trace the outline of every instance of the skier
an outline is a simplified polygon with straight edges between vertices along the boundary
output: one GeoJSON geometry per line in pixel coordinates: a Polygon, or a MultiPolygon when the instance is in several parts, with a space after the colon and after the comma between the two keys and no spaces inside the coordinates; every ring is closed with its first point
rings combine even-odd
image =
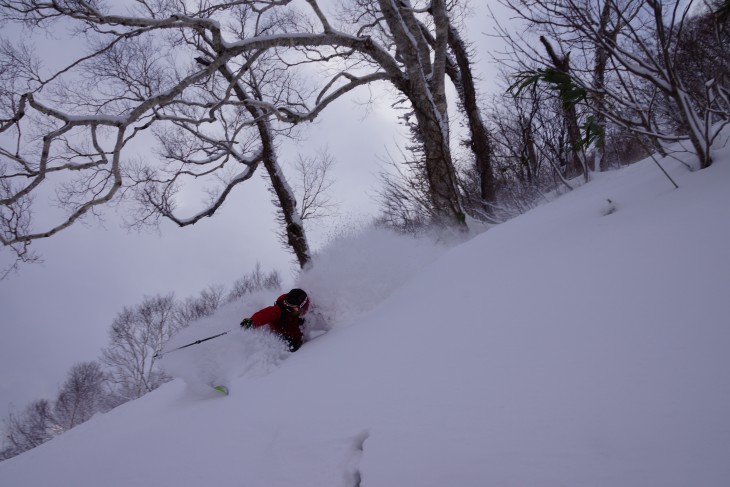
{"type": "Polygon", "coordinates": [[[300,348],[303,342],[303,332],[302,327],[305,321],[302,317],[308,311],[310,302],[306,292],[300,289],[296,288],[278,297],[274,305],[261,309],[248,318],[242,319],[241,326],[246,329],[257,328],[268,325],[270,329],[285,341],[290,351],[294,352],[300,348]]]}

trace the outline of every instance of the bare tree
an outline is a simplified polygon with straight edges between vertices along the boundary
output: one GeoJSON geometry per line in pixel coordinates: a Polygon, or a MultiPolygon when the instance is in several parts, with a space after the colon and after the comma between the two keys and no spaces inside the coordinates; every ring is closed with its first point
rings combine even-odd
{"type": "MultiPolygon", "coordinates": [[[[484,202],[482,210],[488,212],[497,200],[497,190],[494,177],[491,144],[491,137],[481,113],[478,98],[478,92],[471,68],[471,62],[472,53],[469,45],[460,32],[459,22],[460,18],[468,8],[465,4],[457,1],[447,2],[448,21],[448,50],[445,57],[445,71],[455,88],[458,96],[458,105],[466,120],[469,131],[469,138],[463,143],[470,149],[474,159],[474,164],[479,182],[480,199],[484,202]]],[[[436,15],[437,11],[427,8],[433,17],[420,21],[421,32],[433,49],[438,47],[437,41],[427,24],[427,20],[435,24],[443,20],[436,15]]]]}
{"type": "Polygon", "coordinates": [[[286,219],[287,238],[302,266],[307,260],[306,238],[297,216],[296,202],[277,162],[273,135],[293,125],[312,120],[339,97],[361,86],[386,80],[408,99],[423,137],[429,192],[436,219],[446,225],[464,226],[450,144],[445,89],[450,26],[446,1],[351,0],[347,5],[356,18],[337,27],[315,0],[306,0],[307,9],[297,9],[291,0],[256,0],[204,3],[139,0],[121,12],[122,6],[95,2],[37,2],[29,0],[0,0],[0,12],[5,21],[52,31],[56,26],[73,27],[90,48],[59,69],[46,73],[30,50],[7,47],[2,62],[18,76],[2,77],[0,133],[7,135],[0,151],[0,178],[3,182],[0,198],[0,241],[22,258],[29,258],[28,246],[32,241],[54,235],[113,200],[132,192],[142,204],[136,221],[146,224],[161,215],[184,227],[214,214],[234,189],[251,178],[259,165],[265,166],[286,219]],[[68,214],[39,229],[30,218],[35,195],[56,182],[58,203],[68,214]],[[132,142],[152,130],[161,141],[160,159],[127,157],[132,142]],[[178,214],[176,195],[193,187],[208,194],[202,209],[187,216],[178,214]],[[305,70],[311,90],[297,85],[293,72],[314,62],[326,68],[327,78],[313,76],[313,70],[305,70]]]}
{"type": "Polygon", "coordinates": [[[180,327],[175,317],[175,302],[172,294],[164,296],[159,295],[145,298],[141,304],[132,308],[125,307],[117,316],[113,322],[110,331],[110,344],[102,351],[102,362],[109,367],[109,380],[115,387],[115,393],[126,400],[135,399],[155,389],[168,380],[167,376],[158,369],[154,356],[180,327]]]}
{"type": "Polygon", "coordinates": [[[492,138],[482,114],[479,104],[475,80],[471,70],[471,57],[468,46],[456,27],[452,23],[449,27],[449,45],[454,57],[453,67],[450,71],[450,76],[456,88],[462,108],[466,115],[470,132],[468,144],[475,158],[475,168],[478,175],[480,199],[484,202],[483,209],[489,213],[498,200],[498,193],[493,159],[492,138]]]}
{"type": "Polygon", "coordinates": [[[426,172],[423,155],[420,133],[415,129],[408,152],[401,151],[400,161],[390,157],[385,161],[388,165],[389,170],[380,173],[381,187],[379,191],[379,198],[380,208],[379,223],[396,230],[412,234],[417,234],[430,224],[433,217],[433,202],[429,197],[428,182],[425,176],[426,172]]]}
{"type": "Polygon", "coordinates": [[[250,293],[262,290],[280,290],[282,286],[280,275],[275,270],[267,274],[263,271],[259,262],[257,262],[254,270],[248,274],[239,279],[233,284],[232,288],[227,297],[228,302],[234,301],[250,293]]]}
{"type": "Polygon", "coordinates": [[[204,317],[212,315],[220,306],[224,302],[225,288],[220,285],[212,285],[205,289],[196,297],[189,297],[180,303],[176,303],[174,311],[174,318],[176,322],[176,327],[181,328],[187,327],[191,322],[204,317]]]}
{"type": "MultiPolygon", "coordinates": [[[[602,137],[606,125],[601,94],[605,83],[607,56],[606,51],[589,40],[571,25],[573,18],[563,18],[553,11],[560,11],[564,2],[536,2],[534,6],[520,0],[501,2],[517,14],[517,18],[525,21],[517,33],[498,26],[498,32],[508,45],[507,50],[500,59],[517,81],[509,88],[515,96],[529,84],[539,83],[550,90],[543,90],[541,97],[555,100],[559,109],[555,114],[564,127],[562,140],[552,142],[564,148],[564,152],[548,162],[562,169],[561,177],[571,179],[581,174],[588,180],[589,142],[596,142],[597,155],[595,159],[594,169],[599,170],[605,145],[602,137]],[[572,78],[579,75],[590,80],[596,87],[596,98],[590,98],[585,90],[573,83],[572,78]]],[[[598,20],[598,29],[610,36],[615,36],[616,29],[609,25],[611,10],[604,7],[598,20]]]]}
{"type": "Polygon", "coordinates": [[[675,65],[680,74],[693,103],[698,104],[697,110],[705,110],[713,108],[707,105],[711,101],[706,96],[708,82],[717,93],[726,97],[730,89],[730,24],[727,17],[717,14],[716,10],[721,8],[722,2],[718,0],[708,2],[685,22],[682,29],[676,32],[677,42],[675,65]]]}
{"type": "MultiPolygon", "coordinates": [[[[445,71],[456,90],[458,107],[465,118],[468,135],[461,143],[472,151],[473,169],[462,172],[479,183],[477,194],[463,194],[464,185],[459,180],[457,167],[457,185],[460,190],[459,194],[468,204],[464,207],[471,216],[480,219],[493,219],[498,195],[492,157],[491,136],[481,112],[475,80],[471,68],[471,55],[469,45],[459,32],[458,21],[464,8],[459,2],[448,2],[448,49],[445,56],[445,71]]],[[[384,223],[403,229],[413,229],[427,224],[437,216],[439,211],[431,197],[430,172],[426,157],[428,137],[422,131],[419,123],[410,124],[411,144],[406,151],[410,154],[401,162],[402,168],[395,167],[399,162],[393,161],[395,172],[394,178],[386,173],[381,174],[383,189],[380,193],[383,212],[381,216],[384,223]]],[[[419,19],[420,33],[432,49],[437,49],[438,43],[428,24],[436,25],[441,20],[432,9],[427,9],[433,16],[419,19]]],[[[406,114],[403,118],[408,121],[413,112],[406,114]]]]}
{"type": "Polygon", "coordinates": [[[51,402],[45,399],[36,400],[27,406],[21,414],[10,412],[5,420],[4,437],[4,445],[0,453],[0,461],[13,457],[38,446],[58,435],[90,419],[95,413],[108,410],[109,406],[104,373],[97,362],[83,362],[75,364],[69,371],[66,380],[60,388],[55,401],[51,402]]]}
{"type": "MultiPolygon", "coordinates": [[[[727,122],[730,111],[726,90],[716,78],[703,79],[703,92],[694,94],[688,87],[687,73],[682,70],[680,60],[682,33],[690,21],[690,10],[695,2],[640,0],[604,0],[597,2],[582,0],[562,0],[558,2],[505,0],[505,4],[527,21],[566,45],[570,52],[582,54],[581,66],[558,71],[568,78],[565,82],[582,93],[583,99],[595,113],[597,125],[604,131],[608,122],[633,131],[641,137],[651,137],[660,151],[665,151],[665,143],[689,140],[697,156],[700,169],[712,163],[710,147],[722,128],[727,122]]],[[[537,66],[545,66],[545,61],[525,44],[512,43],[537,66]]],[[[533,67],[538,74],[541,69],[533,67]]]]}
{"type": "Polygon", "coordinates": [[[390,0],[380,0],[378,4],[379,10],[375,12],[375,26],[387,26],[387,31],[382,32],[395,48],[394,60],[400,64],[398,73],[391,73],[391,81],[407,98],[413,110],[423,146],[425,172],[435,220],[444,224],[463,225],[465,217],[458,194],[458,184],[451,152],[445,83],[449,29],[449,19],[446,2],[442,0],[433,0],[428,7],[415,8],[409,0],[394,2],[390,0]],[[417,13],[427,11],[431,17],[431,37],[425,35],[422,23],[418,22],[417,13]]]}
{"type": "MultiPolygon", "coordinates": [[[[580,132],[576,101],[565,95],[564,90],[560,99],[560,104],[563,118],[567,134],[569,162],[566,166],[565,174],[567,178],[572,178],[580,174],[588,178],[588,170],[582,148],[582,136],[580,132]]],[[[558,54],[549,40],[545,36],[540,36],[539,40],[544,46],[554,70],[558,73],[568,75],[571,73],[570,59],[569,53],[558,54]]]]}
{"type": "MultiPolygon", "coordinates": [[[[617,40],[606,39],[589,27],[585,28],[586,34],[591,36],[611,54],[611,59],[622,68],[617,71],[625,81],[624,72],[644,81],[670,102],[670,110],[679,120],[680,135],[662,130],[655,130],[651,135],[662,141],[675,141],[689,139],[699,160],[699,168],[706,168],[712,164],[711,146],[723,126],[727,123],[730,110],[727,99],[718,89],[717,83],[708,79],[705,84],[704,103],[693,103],[692,97],[677,61],[678,37],[688,19],[690,9],[694,2],[664,2],[652,0],[647,0],[642,3],[638,17],[643,23],[632,22],[621,13],[620,17],[627,25],[617,40]],[[649,32],[641,28],[649,22],[649,32]]],[[[620,92],[608,92],[615,104],[621,102],[622,109],[635,105],[636,100],[627,96],[619,97],[620,92]]],[[[614,116],[614,120],[626,125],[631,121],[614,116]]],[[[654,98],[640,99],[647,108],[654,98]]],[[[616,112],[608,112],[609,117],[616,112]]]]}
{"type": "Polygon", "coordinates": [[[500,199],[496,214],[503,221],[532,208],[540,201],[544,201],[546,193],[573,188],[573,183],[565,177],[565,168],[572,163],[573,149],[569,142],[570,138],[565,123],[560,123],[565,108],[562,100],[556,98],[551,89],[541,85],[533,85],[514,96],[506,94],[495,98],[490,115],[490,126],[494,143],[494,162],[497,169],[500,199]]]}
{"type": "MultiPolygon", "coordinates": [[[[287,185],[287,194],[296,199],[290,200],[288,206],[283,205],[276,185],[271,185],[270,190],[273,195],[272,202],[278,211],[277,217],[281,229],[279,233],[280,240],[295,249],[299,248],[293,238],[298,231],[304,232],[306,220],[310,221],[328,216],[336,205],[331,198],[328,193],[334,181],[330,177],[331,169],[334,164],[334,159],[325,149],[315,156],[309,157],[299,154],[293,164],[294,184],[290,189],[287,185]],[[299,230],[292,232],[294,226],[299,230]]],[[[295,251],[301,268],[305,268],[311,259],[308,246],[300,252],[295,251]]]]}
{"type": "Polygon", "coordinates": [[[105,375],[98,362],[83,362],[74,365],[67,374],[67,379],[61,387],[53,407],[54,417],[59,428],[64,431],[68,430],[88,420],[95,414],[104,410],[105,380],[105,375]]]}
{"type": "Polygon", "coordinates": [[[20,414],[9,413],[5,423],[5,445],[1,455],[6,459],[36,447],[50,440],[60,432],[53,414],[51,403],[44,398],[33,402],[20,414]]]}
{"type": "Polygon", "coordinates": [[[298,175],[297,179],[298,183],[294,191],[300,195],[299,216],[302,221],[324,218],[331,215],[336,205],[328,193],[334,181],[330,178],[331,170],[335,163],[334,158],[327,150],[321,150],[314,156],[309,157],[299,154],[294,164],[295,171],[298,175]]]}

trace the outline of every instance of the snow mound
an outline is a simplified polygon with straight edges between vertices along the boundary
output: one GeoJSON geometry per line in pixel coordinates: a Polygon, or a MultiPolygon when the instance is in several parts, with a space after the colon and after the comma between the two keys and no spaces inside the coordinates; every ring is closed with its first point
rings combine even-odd
{"type": "MultiPolygon", "coordinates": [[[[730,381],[730,325],[730,257],[730,147],[718,149],[714,166],[692,174],[679,161],[661,161],[681,188],[675,190],[651,160],[599,176],[580,188],[454,248],[374,230],[344,238],[323,251],[296,285],[308,289],[330,331],[287,356],[264,334],[233,332],[187,353],[170,354],[167,366],[184,378],[98,417],[35,449],[0,464],[0,485],[17,487],[73,486],[278,487],[506,486],[565,487],[725,487],[730,485],[730,381]],[[230,380],[230,396],[189,394],[212,377],[230,380]],[[605,212],[607,198],[615,202],[616,212],[605,212]]],[[[179,334],[172,346],[237,327],[242,317],[273,301],[274,295],[249,296],[179,334]]]]}

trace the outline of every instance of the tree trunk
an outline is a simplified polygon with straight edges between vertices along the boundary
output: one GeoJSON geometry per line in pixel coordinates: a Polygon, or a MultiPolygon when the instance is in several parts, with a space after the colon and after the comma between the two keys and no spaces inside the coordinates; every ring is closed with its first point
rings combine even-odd
{"type": "Polygon", "coordinates": [[[428,44],[421,31],[408,1],[379,0],[381,10],[391,32],[398,52],[407,72],[407,79],[399,85],[400,90],[408,97],[413,107],[422,136],[425,155],[426,176],[428,180],[435,221],[437,224],[465,228],[465,215],[461,206],[456,177],[450,149],[445,92],[445,47],[448,42],[448,21],[443,0],[433,0],[432,11],[437,33],[433,50],[435,54],[433,64],[430,59],[425,57],[423,46],[428,44]]]}
{"type": "Polygon", "coordinates": [[[710,166],[713,162],[710,150],[711,143],[708,136],[708,131],[702,127],[704,121],[696,113],[681,77],[677,71],[675,60],[675,52],[672,46],[672,33],[667,33],[667,28],[663,22],[663,6],[661,1],[648,1],[649,5],[653,10],[657,32],[657,42],[661,50],[660,54],[663,59],[664,76],[670,87],[664,90],[675,103],[678,110],[677,114],[685,128],[699,160],[700,169],[704,169],[710,166]]]}
{"type": "MultiPolygon", "coordinates": [[[[596,143],[597,154],[594,163],[594,171],[599,173],[602,169],[605,156],[606,140],[605,138],[607,122],[605,112],[604,92],[606,70],[609,57],[608,50],[600,43],[596,43],[593,79],[594,101],[594,116],[597,124],[601,131],[596,143]]],[[[606,0],[602,9],[599,24],[599,35],[611,42],[615,42],[618,32],[618,28],[611,32],[608,31],[608,24],[611,18],[611,12],[613,5],[612,0],[606,0]]]]}
{"type": "Polygon", "coordinates": [[[471,70],[467,47],[459,34],[454,27],[449,25],[449,44],[455,57],[458,68],[458,79],[453,79],[467,118],[471,135],[470,146],[475,158],[475,164],[480,176],[480,197],[487,203],[493,205],[497,201],[496,186],[491,157],[490,135],[482,118],[478,105],[475,85],[471,70]]]}
{"type": "Polygon", "coordinates": [[[521,116],[520,124],[521,122],[525,156],[525,166],[527,167],[528,175],[528,181],[532,187],[535,183],[536,187],[539,183],[537,179],[538,161],[533,132],[532,120],[522,117],[521,116]]]}
{"type": "Polygon", "coordinates": [[[281,172],[268,120],[259,119],[257,125],[264,125],[265,129],[259,128],[261,140],[264,145],[264,153],[263,164],[268,174],[283,218],[287,243],[294,253],[301,268],[305,268],[311,260],[309,247],[302,221],[298,212],[296,198],[281,172]]]}
{"type": "MultiPolygon", "coordinates": [[[[566,129],[568,134],[569,152],[568,162],[564,176],[569,179],[578,176],[583,172],[587,179],[587,171],[583,164],[580,152],[581,142],[581,137],[576,108],[574,104],[562,99],[561,103],[566,129]]],[[[562,56],[558,56],[549,42],[544,36],[540,36],[540,40],[544,45],[554,67],[559,72],[570,75],[570,63],[569,54],[562,56]]]]}
{"type": "MultiPolygon", "coordinates": [[[[297,211],[297,202],[294,194],[284,177],[279,165],[272,131],[268,120],[259,108],[251,104],[246,104],[246,108],[255,120],[263,150],[263,163],[272,185],[272,190],[276,197],[276,203],[281,211],[284,227],[283,231],[286,237],[286,242],[294,253],[302,270],[309,264],[311,257],[305,232],[301,219],[297,211]]],[[[227,67],[223,65],[219,70],[226,80],[231,83],[238,98],[243,102],[252,100],[227,67]]]]}
{"type": "Polygon", "coordinates": [[[414,105],[416,116],[423,139],[426,171],[436,223],[451,226],[465,226],[465,215],[460,205],[455,172],[453,165],[448,138],[441,124],[441,120],[429,109],[433,106],[430,101],[417,101],[419,97],[415,96],[411,98],[414,105]]]}

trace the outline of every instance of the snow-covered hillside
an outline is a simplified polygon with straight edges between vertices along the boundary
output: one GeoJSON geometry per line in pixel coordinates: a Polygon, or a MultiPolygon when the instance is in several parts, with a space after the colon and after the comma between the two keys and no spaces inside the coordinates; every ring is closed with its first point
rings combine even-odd
{"type": "MultiPolygon", "coordinates": [[[[675,189],[651,161],[596,176],[592,183],[453,248],[373,231],[336,243],[319,257],[313,270],[299,281],[334,327],[290,356],[260,333],[236,332],[168,356],[168,367],[183,377],[146,396],[92,420],[38,448],[0,464],[0,483],[3,487],[94,486],[336,487],[455,486],[727,487],[730,480],[730,150],[722,148],[712,168],[692,173],[675,160],[663,161],[681,188],[675,189]],[[232,394],[223,398],[194,385],[210,378],[228,382],[232,394]],[[605,216],[609,198],[616,211],[605,216]]],[[[256,307],[269,304],[276,296],[256,296],[186,330],[179,342],[230,328],[256,307]]]]}

